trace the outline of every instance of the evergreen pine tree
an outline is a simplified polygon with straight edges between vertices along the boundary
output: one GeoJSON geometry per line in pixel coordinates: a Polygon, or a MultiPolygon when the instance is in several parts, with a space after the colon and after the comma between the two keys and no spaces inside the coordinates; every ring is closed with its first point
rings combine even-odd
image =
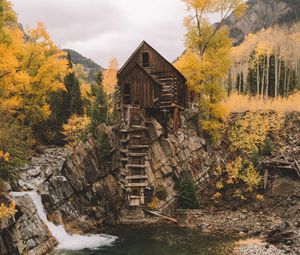
{"type": "Polygon", "coordinates": [[[81,99],[80,85],[79,81],[72,70],[73,66],[71,60],[69,52],[67,56],[68,62],[68,68],[70,69],[70,73],[66,76],[64,82],[66,90],[57,92],[50,95],[50,103],[51,115],[49,119],[40,124],[35,127],[35,134],[42,142],[47,143],[60,145],[64,145],[64,135],[61,133],[63,124],[67,123],[69,118],[72,114],[76,114],[81,117],[84,114],[82,97],[81,99]]]}
{"type": "Polygon", "coordinates": [[[93,131],[99,124],[103,123],[107,123],[108,108],[107,104],[106,97],[102,83],[102,74],[100,71],[97,76],[97,84],[93,85],[92,88],[92,93],[94,94],[95,98],[95,99],[92,105],[91,114],[91,125],[93,131]]]}
{"type": "Polygon", "coordinates": [[[193,181],[192,176],[188,173],[184,173],[183,178],[180,184],[180,185],[179,206],[184,209],[194,209],[198,208],[199,204],[196,192],[196,188],[193,181]]]}
{"type": "MultiPolygon", "coordinates": [[[[65,81],[65,85],[67,92],[66,99],[68,103],[69,101],[69,106],[67,110],[68,113],[69,111],[69,116],[73,114],[77,114],[78,116],[82,116],[84,112],[83,109],[83,102],[81,96],[80,88],[80,84],[78,79],[73,71],[72,71],[66,76],[65,81]]],[[[72,69],[73,67],[71,60],[70,53],[68,53],[69,69],[72,69]]]]}

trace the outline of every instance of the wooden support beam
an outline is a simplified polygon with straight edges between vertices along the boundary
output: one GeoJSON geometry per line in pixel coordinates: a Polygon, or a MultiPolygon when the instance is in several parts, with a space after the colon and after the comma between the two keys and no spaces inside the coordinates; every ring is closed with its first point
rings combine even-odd
{"type": "Polygon", "coordinates": [[[129,180],[133,180],[144,179],[148,179],[147,175],[130,175],[132,176],[127,176],[126,179],[129,180]]]}

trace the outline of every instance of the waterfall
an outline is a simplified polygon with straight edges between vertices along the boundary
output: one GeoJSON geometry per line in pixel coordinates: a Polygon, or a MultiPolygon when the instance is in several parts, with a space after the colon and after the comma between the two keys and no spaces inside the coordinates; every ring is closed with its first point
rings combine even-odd
{"type": "Polygon", "coordinates": [[[20,197],[25,195],[29,195],[33,201],[34,205],[36,206],[37,212],[42,221],[46,224],[53,236],[57,239],[58,243],[58,249],[69,250],[80,250],[89,248],[94,249],[103,246],[112,245],[117,238],[118,237],[103,234],[89,235],[80,235],[76,234],[72,235],[68,234],[65,229],[63,225],[56,225],[48,220],[42,202],[41,196],[36,192],[12,192],[11,195],[13,197],[20,197]]]}

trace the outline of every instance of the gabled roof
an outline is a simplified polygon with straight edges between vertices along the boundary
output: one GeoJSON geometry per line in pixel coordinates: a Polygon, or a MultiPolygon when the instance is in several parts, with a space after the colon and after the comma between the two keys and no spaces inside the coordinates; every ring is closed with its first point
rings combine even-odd
{"type": "Polygon", "coordinates": [[[147,77],[148,75],[148,79],[149,78],[154,82],[159,85],[162,86],[162,84],[158,81],[148,72],[139,64],[135,61],[135,63],[132,67],[132,68],[127,71],[126,74],[128,74],[132,71],[137,67],[141,70],[142,70],[144,74],[146,74],[147,77]]]}
{"type": "MultiPolygon", "coordinates": [[[[181,74],[181,72],[176,69],[173,64],[172,64],[167,60],[157,51],[149,44],[145,41],[143,40],[136,50],[134,52],[129,58],[118,72],[118,76],[121,73],[130,62],[137,53],[142,47],[145,44],[149,47],[157,54],[169,64],[175,72],[185,80],[187,79],[181,74]]],[[[143,69],[141,66],[140,67],[143,69]]]]}

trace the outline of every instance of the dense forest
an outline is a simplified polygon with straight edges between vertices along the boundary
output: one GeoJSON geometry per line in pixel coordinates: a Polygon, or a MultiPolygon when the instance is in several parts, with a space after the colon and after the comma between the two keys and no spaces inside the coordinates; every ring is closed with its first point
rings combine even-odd
{"type": "Polygon", "coordinates": [[[299,50],[300,42],[299,23],[289,27],[285,26],[265,29],[255,34],[250,34],[246,37],[244,42],[240,45],[232,49],[232,56],[233,66],[231,69],[228,90],[229,95],[234,90],[244,94],[257,95],[267,98],[270,96],[276,98],[280,96],[286,97],[294,93],[299,90],[299,65],[300,55],[299,50]]]}

